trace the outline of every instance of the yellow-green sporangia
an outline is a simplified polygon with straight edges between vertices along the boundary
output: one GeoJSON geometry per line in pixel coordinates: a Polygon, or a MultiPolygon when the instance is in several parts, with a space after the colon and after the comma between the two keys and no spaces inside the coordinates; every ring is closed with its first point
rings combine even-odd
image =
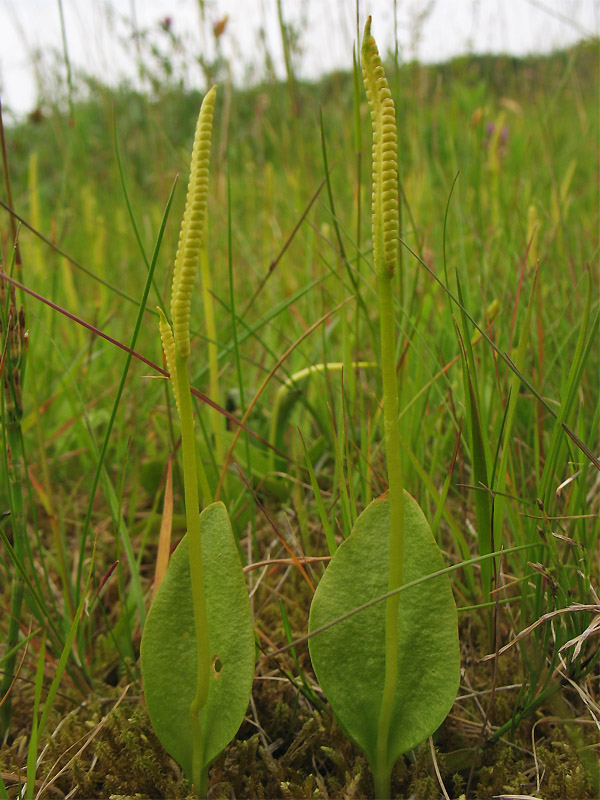
{"type": "Polygon", "coordinates": [[[181,227],[175,263],[172,288],[171,305],[174,339],[180,355],[186,359],[190,354],[190,341],[189,330],[191,299],[199,263],[207,204],[211,138],[216,89],[214,85],[204,98],[196,127],[193,147],[185,209],[181,227]]]}

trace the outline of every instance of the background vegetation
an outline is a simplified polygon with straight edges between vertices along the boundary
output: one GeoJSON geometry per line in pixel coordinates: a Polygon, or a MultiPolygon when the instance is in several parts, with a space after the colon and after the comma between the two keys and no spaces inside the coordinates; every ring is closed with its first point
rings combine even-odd
{"type": "MultiPolygon", "coordinates": [[[[406,487],[424,508],[449,565],[487,552],[524,545],[528,548],[453,572],[460,623],[464,674],[455,707],[435,738],[397,766],[393,787],[398,796],[476,796],[594,797],[598,791],[598,572],[598,249],[598,40],[561,53],[521,60],[505,57],[463,58],[435,67],[390,62],[386,68],[397,106],[402,200],[401,262],[398,369],[403,381],[400,418],[406,487]]],[[[185,533],[177,429],[167,385],[153,365],[163,366],[155,307],[168,294],[192,136],[201,96],[178,85],[168,51],[148,55],[152,95],[76,77],[69,89],[59,86],[26,121],[6,129],[1,269],[37,296],[2,281],[3,458],[0,468],[0,668],[4,673],[0,797],[187,797],[191,790],[152,734],[144,706],[138,666],[139,640],[152,593],[160,536],[176,541],[185,533]],[[162,222],[166,222],[146,307],[135,324],[162,222]],[[15,310],[24,307],[23,328],[10,310],[12,291],[15,310]],[[116,342],[154,363],[131,358],[116,342]],[[168,218],[164,211],[179,173],[168,218]]],[[[327,538],[347,536],[358,511],[385,490],[381,445],[376,309],[370,247],[370,135],[366,101],[352,72],[330,75],[314,84],[272,81],[241,91],[227,83],[224,64],[206,65],[207,81],[223,76],[216,113],[208,226],[208,260],[193,312],[192,384],[213,402],[197,402],[199,445],[210,480],[230,509],[252,599],[259,657],[251,708],[237,738],[211,769],[211,797],[361,797],[373,792],[366,763],[338,729],[311,673],[305,641],[278,653],[306,631],[309,601],[329,553],[327,538]]]]}

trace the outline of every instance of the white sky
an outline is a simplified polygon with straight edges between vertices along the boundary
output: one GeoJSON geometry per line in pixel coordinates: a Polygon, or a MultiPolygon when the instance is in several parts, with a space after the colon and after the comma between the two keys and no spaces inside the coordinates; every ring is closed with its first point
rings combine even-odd
{"type": "MultiPolygon", "coordinates": [[[[62,0],[69,57],[74,69],[82,68],[109,83],[115,83],[121,75],[135,76],[135,44],[131,37],[131,20],[135,18],[138,29],[151,29],[154,41],[166,41],[166,34],[159,32],[159,21],[170,16],[173,31],[185,40],[188,58],[180,64],[187,84],[205,89],[200,69],[192,61],[197,53],[211,60],[215,51],[212,24],[228,14],[228,25],[220,41],[224,54],[233,61],[237,82],[244,79],[247,64],[255,65],[255,75],[261,76],[264,58],[257,31],[264,28],[267,45],[280,75],[284,74],[276,0],[91,0],[62,0]],[[205,24],[201,23],[199,6],[205,7],[205,24]]],[[[532,52],[544,52],[573,43],[586,36],[598,35],[600,23],[600,0],[396,0],[397,33],[401,57],[436,62],[466,52],[507,52],[519,55],[532,52]]],[[[36,52],[62,51],[59,0],[0,0],[0,94],[4,111],[22,113],[31,110],[38,101],[40,80],[51,73],[48,57],[38,62],[36,79],[36,52]]],[[[299,74],[308,78],[335,68],[349,68],[352,63],[352,47],[356,37],[356,0],[282,0],[284,18],[299,28],[302,56],[297,65],[299,74]]],[[[394,47],[394,0],[359,0],[361,36],[367,12],[373,16],[373,31],[382,52],[394,47]]]]}

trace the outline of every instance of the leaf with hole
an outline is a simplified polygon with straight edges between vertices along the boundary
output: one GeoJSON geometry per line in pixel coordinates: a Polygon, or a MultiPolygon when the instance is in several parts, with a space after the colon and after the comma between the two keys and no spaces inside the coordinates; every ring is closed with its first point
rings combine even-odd
{"type": "MultiPolygon", "coordinates": [[[[390,771],[398,757],[430,736],[446,717],[455,699],[459,683],[460,663],[456,608],[448,576],[441,575],[401,591],[398,618],[398,669],[389,734],[384,745],[385,771],[390,771]]],[[[378,757],[378,731],[385,677],[385,622],[386,602],[382,601],[332,626],[309,640],[310,654],[318,681],[329,701],[343,730],[365,753],[375,774],[378,757]]],[[[339,618],[369,601],[385,595],[388,590],[390,520],[389,500],[385,497],[372,502],[359,516],[350,535],[337,549],[316,590],[310,610],[309,633],[339,618]]],[[[444,568],[443,559],[418,503],[405,491],[404,585],[444,568]]]]}
{"type": "MultiPolygon", "coordinates": [[[[206,596],[210,665],[208,697],[199,714],[202,770],[206,769],[235,735],[245,715],[249,701],[255,666],[255,643],[250,605],[242,568],[225,506],[218,502],[207,506],[200,515],[204,583],[206,596]]],[[[191,779],[194,731],[190,707],[195,695],[197,674],[197,657],[187,534],[173,553],[167,572],[148,614],[141,645],[141,664],[147,708],[154,728],[164,746],[191,779]]]]}

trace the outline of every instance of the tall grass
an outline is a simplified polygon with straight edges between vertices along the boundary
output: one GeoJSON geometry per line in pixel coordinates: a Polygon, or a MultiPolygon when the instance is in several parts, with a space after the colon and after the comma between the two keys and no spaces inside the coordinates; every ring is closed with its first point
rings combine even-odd
{"type": "MultiPolygon", "coordinates": [[[[495,652],[495,672],[486,664],[468,667],[469,679],[494,690],[503,647],[515,639],[514,684],[484,735],[499,740],[546,702],[558,712],[567,685],[588,696],[598,655],[585,633],[597,604],[598,502],[598,201],[594,180],[599,130],[596,72],[598,42],[589,42],[567,52],[519,62],[501,58],[460,59],[435,68],[406,63],[388,71],[398,112],[402,213],[402,297],[393,298],[399,339],[395,359],[402,376],[399,418],[405,486],[424,508],[449,564],[520,546],[529,546],[453,572],[453,588],[462,617],[468,663],[495,652]]],[[[113,95],[97,83],[87,98],[73,96],[72,126],[63,110],[49,102],[42,115],[5,131],[12,201],[2,196],[2,269],[16,284],[14,308],[23,305],[29,341],[18,442],[14,446],[10,286],[2,282],[2,466],[0,470],[0,623],[5,759],[2,772],[18,775],[16,737],[28,736],[27,794],[33,797],[34,775],[51,778],[51,765],[38,757],[61,691],[84,703],[105,679],[140,686],[137,654],[154,575],[162,513],[172,513],[173,538],[183,536],[182,477],[178,463],[179,432],[165,383],[153,307],[164,304],[168,283],[153,266],[173,260],[197,96],[167,87],[155,101],[124,87],[113,95]],[[174,510],[163,504],[169,452],[173,457],[174,510]]],[[[213,283],[193,299],[191,325],[196,358],[191,379],[207,480],[225,498],[245,564],[287,558],[293,566],[273,565],[255,588],[255,622],[267,653],[303,633],[311,588],[323,572],[320,563],[350,531],[355,512],[386,489],[382,450],[383,418],[373,369],[378,350],[366,173],[360,150],[369,139],[366,108],[351,73],[334,74],[311,86],[298,80],[289,66],[288,81],[231,93],[228,130],[216,125],[206,254],[213,283]],[[284,604],[285,631],[269,606],[278,592],[284,604]]],[[[313,689],[297,659],[288,671],[309,696],[313,689]]]]}

